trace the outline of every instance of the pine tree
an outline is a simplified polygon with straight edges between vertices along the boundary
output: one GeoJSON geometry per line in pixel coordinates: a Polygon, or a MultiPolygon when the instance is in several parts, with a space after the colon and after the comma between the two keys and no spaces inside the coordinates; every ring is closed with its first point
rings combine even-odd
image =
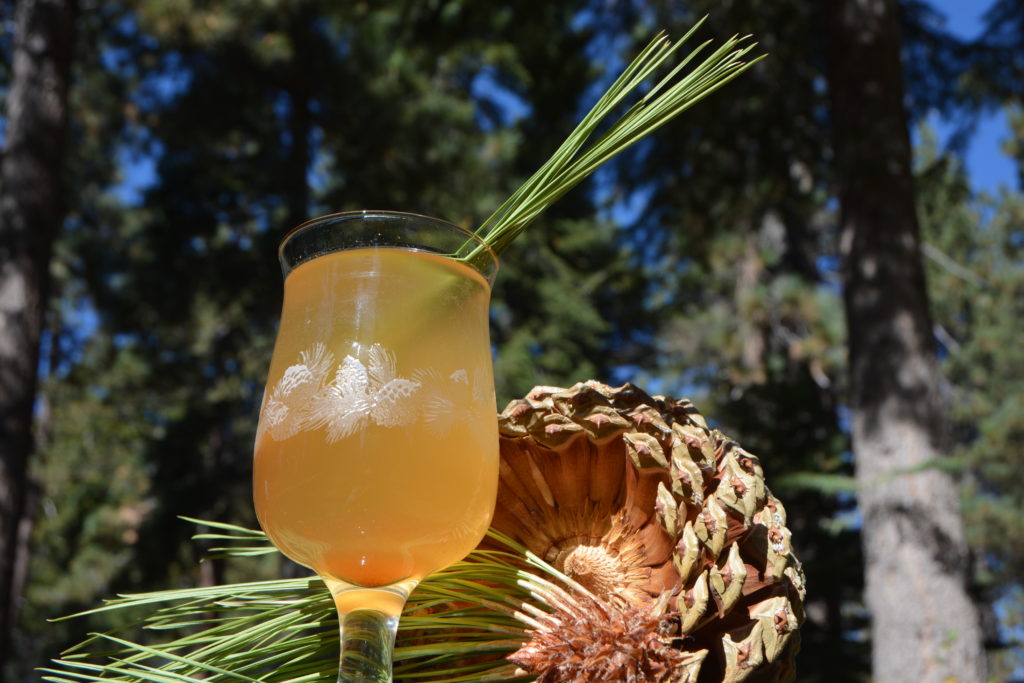
{"type": "MultiPolygon", "coordinates": [[[[0,645],[0,663],[6,662],[13,651],[13,636],[28,559],[28,543],[32,528],[34,495],[28,472],[33,449],[33,410],[36,392],[39,351],[49,292],[50,257],[63,213],[61,177],[67,117],[67,93],[76,2],[38,0],[19,3],[14,16],[15,29],[9,88],[6,99],[3,157],[0,166],[0,645]]],[[[6,671],[0,667],[0,679],[6,671]]]]}
{"type": "Polygon", "coordinates": [[[954,428],[956,461],[966,476],[962,497],[967,537],[975,556],[975,589],[982,604],[999,604],[998,611],[989,607],[986,639],[992,651],[990,677],[998,680],[1009,679],[1020,662],[1019,649],[1014,647],[1013,624],[1022,618],[1020,577],[1024,574],[1024,527],[1019,474],[1024,466],[1024,410],[1017,399],[1024,389],[1017,335],[1024,299],[1024,271],[1022,267],[1021,219],[1024,215],[1024,197],[1003,187],[996,196],[972,196],[963,167],[956,156],[938,153],[933,136],[926,129],[918,163],[919,210],[940,356],[947,381],[947,401],[954,428]]]}
{"type": "Polygon", "coordinates": [[[942,428],[941,383],[923,271],[900,62],[900,37],[896,2],[834,2],[830,18],[830,87],[839,195],[844,297],[847,318],[853,447],[857,470],[859,508],[864,520],[866,600],[871,612],[873,677],[879,681],[984,680],[984,661],[978,613],[967,591],[968,559],[955,481],[936,464],[948,452],[949,442],[942,428]]]}

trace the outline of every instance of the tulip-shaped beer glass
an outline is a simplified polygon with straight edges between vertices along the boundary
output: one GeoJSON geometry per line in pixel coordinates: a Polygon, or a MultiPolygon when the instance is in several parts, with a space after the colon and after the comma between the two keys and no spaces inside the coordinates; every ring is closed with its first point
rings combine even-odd
{"type": "Polygon", "coordinates": [[[469,233],[442,221],[410,214],[365,211],[330,215],[302,224],[283,240],[279,253],[285,277],[283,310],[260,416],[254,459],[254,502],[262,527],[278,550],[321,576],[335,598],[342,630],[341,681],[390,681],[392,649],[399,616],[408,594],[425,575],[461,559],[481,540],[491,520],[497,487],[498,445],[488,327],[488,293],[498,264],[493,254],[469,233]]]}

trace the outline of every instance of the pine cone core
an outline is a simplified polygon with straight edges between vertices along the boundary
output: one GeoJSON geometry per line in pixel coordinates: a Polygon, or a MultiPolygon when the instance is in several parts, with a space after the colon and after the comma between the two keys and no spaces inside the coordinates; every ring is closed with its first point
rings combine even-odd
{"type": "Polygon", "coordinates": [[[607,549],[600,546],[580,545],[570,551],[563,563],[563,569],[564,573],[597,595],[607,595],[613,593],[616,588],[630,581],[621,565],[617,556],[612,556],[607,549]]]}

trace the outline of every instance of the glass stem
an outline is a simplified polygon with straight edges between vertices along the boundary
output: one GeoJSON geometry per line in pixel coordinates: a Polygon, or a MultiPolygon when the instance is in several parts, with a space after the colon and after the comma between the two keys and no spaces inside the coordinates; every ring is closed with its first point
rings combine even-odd
{"type": "Polygon", "coordinates": [[[392,679],[392,656],[399,618],[374,609],[356,609],[340,616],[341,650],[338,683],[390,683],[392,679]]]}

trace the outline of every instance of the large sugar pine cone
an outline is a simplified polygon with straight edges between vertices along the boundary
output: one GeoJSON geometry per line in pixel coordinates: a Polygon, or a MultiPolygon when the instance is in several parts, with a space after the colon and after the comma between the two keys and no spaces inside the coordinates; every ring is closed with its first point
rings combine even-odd
{"type": "Polygon", "coordinates": [[[529,617],[531,640],[509,659],[541,681],[788,681],[794,678],[805,587],[801,566],[792,553],[783,505],[767,489],[758,459],[706,423],[689,401],[648,395],[631,384],[616,388],[592,381],[569,388],[537,387],[524,399],[511,402],[499,418],[501,437],[500,488],[493,526],[513,538],[572,580],[567,588],[552,586],[539,591],[550,612],[529,617]]]}

